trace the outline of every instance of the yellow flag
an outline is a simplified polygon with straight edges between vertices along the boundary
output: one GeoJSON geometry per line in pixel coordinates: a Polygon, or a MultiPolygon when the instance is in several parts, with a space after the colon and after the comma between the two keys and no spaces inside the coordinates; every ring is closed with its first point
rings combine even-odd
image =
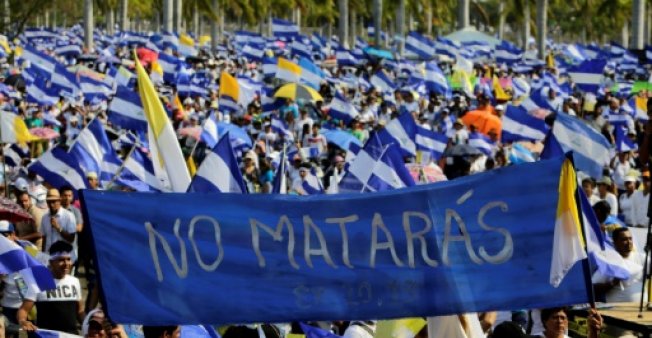
{"type": "Polygon", "coordinates": [[[496,94],[496,100],[501,100],[506,101],[512,98],[506,93],[505,92],[500,84],[500,82],[496,76],[494,76],[493,79],[493,88],[496,94]]]}
{"type": "Polygon", "coordinates": [[[191,177],[194,177],[197,171],[196,165],[193,157],[191,156],[187,158],[186,163],[189,173],[191,177]]]}
{"type": "Polygon", "coordinates": [[[39,138],[31,134],[24,121],[24,120],[17,115],[9,112],[0,112],[0,143],[26,143],[37,139],[39,138]]]}

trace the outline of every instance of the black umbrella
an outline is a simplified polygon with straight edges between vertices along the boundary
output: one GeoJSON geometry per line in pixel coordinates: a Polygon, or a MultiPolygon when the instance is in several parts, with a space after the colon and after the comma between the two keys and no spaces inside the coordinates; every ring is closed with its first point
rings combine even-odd
{"type": "Polygon", "coordinates": [[[478,149],[467,144],[459,144],[448,148],[444,152],[443,156],[448,157],[461,157],[481,155],[482,153],[478,149]]]}

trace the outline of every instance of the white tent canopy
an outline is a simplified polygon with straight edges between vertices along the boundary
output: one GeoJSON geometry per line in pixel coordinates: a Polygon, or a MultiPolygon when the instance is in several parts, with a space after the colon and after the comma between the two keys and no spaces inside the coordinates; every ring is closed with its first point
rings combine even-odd
{"type": "Polygon", "coordinates": [[[485,42],[493,46],[501,43],[500,40],[477,30],[473,26],[469,26],[445,36],[445,38],[458,42],[469,42],[478,41],[485,42]]]}

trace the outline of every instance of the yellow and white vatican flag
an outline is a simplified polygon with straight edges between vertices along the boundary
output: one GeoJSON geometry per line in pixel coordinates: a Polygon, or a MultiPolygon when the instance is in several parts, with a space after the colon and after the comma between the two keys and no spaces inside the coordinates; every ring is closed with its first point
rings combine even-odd
{"type": "Polygon", "coordinates": [[[191,180],[185,160],[172,125],[166,113],[155,89],[147,73],[136,56],[136,67],[138,83],[138,88],[148,126],[150,144],[150,148],[152,155],[152,162],[154,166],[154,171],[157,177],[165,178],[169,183],[170,190],[174,192],[186,192],[191,180]]]}

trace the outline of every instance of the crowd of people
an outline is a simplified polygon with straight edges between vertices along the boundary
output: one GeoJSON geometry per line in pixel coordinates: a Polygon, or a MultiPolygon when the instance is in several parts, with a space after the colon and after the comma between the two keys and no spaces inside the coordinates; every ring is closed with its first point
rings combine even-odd
{"type": "MultiPolygon", "coordinates": [[[[455,59],[426,60],[392,59],[366,55],[353,64],[340,62],[334,40],[313,49],[312,61],[323,75],[312,85],[318,96],[276,98],[273,94],[287,80],[266,70],[268,57],[279,56],[301,63],[289,45],[277,41],[258,58],[242,54],[253,44],[239,42],[237,33],[224,38],[216,52],[201,46],[189,57],[177,45],[142,39],[142,34],[117,33],[114,38],[99,30],[95,54],[58,54],[60,39],[73,46],[79,39],[79,26],[50,35],[47,30],[30,30],[15,41],[4,41],[0,78],[0,108],[22,119],[34,136],[27,144],[11,143],[4,146],[2,193],[31,215],[31,220],[12,223],[0,220],[0,232],[49,266],[58,288],[36,294],[25,288],[19,274],[3,275],[2,308],[9,334],[11,326],[30,331],[41,328],[79,334],[89,337],[136,334],[111,322],[102,312],[93,262],[93,249],[75,192],[80,188],[134,191],[167,191],[163,181],[145,181],[137,171],[121,164],[108,177],[103,166],[94,170],[80,162],[47,168],[56,151],[72,152],[84,130],[98,120],[116,155],[124,163],[136,153],[142,153],[145,172],[156,175],[151,169],[146,128],[136,128],[116,102],[126,100],[121,88],[138,93],[132,66],[135,53],[147,68],[171,120],[191,172],[200,165],[213,146],[204,136],[229,131],[246,193],[287,193],[301,195],[337,192],[357,151],[407,115],[416,129],[429,131],[443,142],[443,149],[420,148],[413,153],[400,153],[412,178],[402,186],[435,182],[537,160],[543,150],[544,137],[507,141],[501,139],[501,127],[485,128],[468,121],[469,113],[489,116],[486,120],[505,122],[508,110],[519,107],[552,126],[556,115],[566,114],[582,120],[613,145],[611,160],[598,178],[582,174],[581,185],[606,236],[610,239],[630,277],[622,279],[598,272],[594,275],[595,292],[605,302],[631,302],[640,300],[643,280],[643,248],[636,247],[632,228],[647,227],[650,181],[647,154],[638,154],[652,132],[645,113],[648,91],[628,92],[626,83],[648,79],[651,69],[641,66],[628,69],[606,65],[598,91],[583,91],[563,69],[571,62],[560,47],[550,47],[550,61],[507,65],[491,57],[473,61],[470,67],[455,59]],[[224,73],[237,78],[245,98],[228,98],[220,85],[224,73]],[[53,102],[46,101],[49,92],[62,85],[60,66],[78,79],[72,91],[58,91],[53,102]],[[433,69],[445,79],[432,86],[427,74],[433,69]],[[43,60],[55,60],[47,75],[42,75],[43,60]],[[389,88],[378,82],[379,73],[393,82],[389,88]],[[170,57],[176,60],[172,68],[165,64],[170,57]],[[47,78],[47,87],[39,88],[42,78],[47,78]],[[73,171],[84,173],[75,182],[73,171]]],[[[525,332],[563,338],[568,327],[568,310],[560,308],[533,312],[483,313],[478,318],[485,333],[493,332],[492,337],[525,337],[525,332]]],[[[302,332],[298,326],[264,325],[257,327],[233,326],[221,332],[223,337],[258,337],[262,329],[267,337],[281,337],[290,332],[302,332]]],[[[345,337],[373,337],[376,322],[351,322],[313,323],[326,330],[345,337]]],[[[144,327],[140,333],[147,337],[179,337],[179,327],[144,327]]],[[[600,330],[603,321],[597,312],[590,312],[591,336],[600,330]]],[[[414,336],[426,336],[428,328],[414,336]]]]}

